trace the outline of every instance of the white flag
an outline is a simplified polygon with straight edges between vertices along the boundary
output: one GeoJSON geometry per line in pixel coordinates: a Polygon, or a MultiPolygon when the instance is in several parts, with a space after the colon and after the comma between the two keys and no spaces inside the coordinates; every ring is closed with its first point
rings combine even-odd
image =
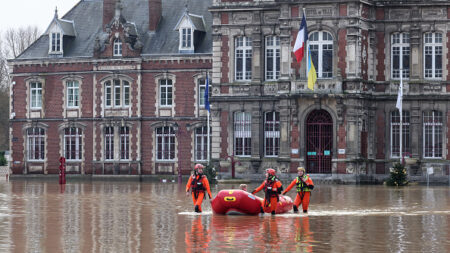
{"type": "Polygon", "coordinates": [[[398,95],[397,99],[396,108],[398,108],[401,113],[402,109],[402,105],[403,93],[403,88],[402,79],[400,82],[399,92],[398,90],[398,95]]]}

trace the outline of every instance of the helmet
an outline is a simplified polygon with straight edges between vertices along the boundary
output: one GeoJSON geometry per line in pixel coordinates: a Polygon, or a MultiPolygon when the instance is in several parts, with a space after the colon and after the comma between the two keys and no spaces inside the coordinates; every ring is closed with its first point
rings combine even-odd
{"type": "Polygon", "coordinates": [[[201,164],[196,164],[194,168],[195,169],[193,170],[204,169],[204,166],[201,164]]]}
{"type": "Polygon", "coordinates": [[[297,170],[299,171],[303,171],[305,174],[305,169],[302,167],[298,167],[297,170]]]}
{"type": "Polygon", "coordinates": [[[270,168],[266,170],[266,171],[269,175],[274,176],[276,175],[276,171],[274,169],[270,168]]]}

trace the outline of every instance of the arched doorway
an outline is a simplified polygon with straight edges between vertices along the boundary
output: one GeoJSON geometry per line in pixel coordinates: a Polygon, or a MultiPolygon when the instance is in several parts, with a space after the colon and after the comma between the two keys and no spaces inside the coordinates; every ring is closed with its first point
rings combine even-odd
{"type": "Polygon", "coordinates": [[[331,173],[331,166],[333,142],[333,122],[330,114],[324,110],[314,110],[307,116],[306,123],[306,169],[308,173],[331,173]]]}

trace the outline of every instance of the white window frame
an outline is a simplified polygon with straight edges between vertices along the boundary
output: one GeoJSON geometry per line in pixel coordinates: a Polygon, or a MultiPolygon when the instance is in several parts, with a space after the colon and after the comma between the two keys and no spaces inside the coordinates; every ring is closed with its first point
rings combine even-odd
{"type": "Polygon", "coordinates": [[[252,59],[253,55],[252,50],[252,39],[249,37],[241,36],[235,38],[235,81],[251,81],[252,77],[252,59]],[[238,62],[240,58],[242,60],[242,64],[241,69],[238,69],[238,62]]]}
{"type": "Polygon", "coordinates": [[[444,150],[442,146],[445,142],[443,134],[444,128],[443,123],[444,117],[442,112],[438,111],[424,111],[423,114],[423,158],[442,158],[444,150]],[[431,141],[432,147],[431,156],[427,155],[426,148],[426,144],[431,141]],[[427,129],[431,135],[431,139],[427,141],[427,129]],[[437,141],[441,139],[441,144],[439,147],[437,141]],[[429,113],[431,115],[425,115],[429,113]],[[440,151],[440,155],[438,152],[436,151],[440,151]]]}
{"type": "Polygon", "coordinates": [[[425,79],[431,79],[442,80],[443,76],[443,37],[442,33],[425,33],[424,36],[423,60],[424,76],[425,79]],[[428,55],[430,55],[432,64],[431,68],[427,69],[426,64],[426,60],[428,55]],[[436,57],[441,57],[441,68],[439,69],[437,68],[436,63],[437,62],[436,57]]]}
{"type": "Polygon", "coordinates": [[[78,108],[79,106],[79,82],[75,80],[68,80],[67,82],[66,80],[67,94],[67,107],[70,108],[78,108]]]}
{"type": "MultiPolygon", "coordinates": [[[[324,31],[315,31],[310,33],[308,39],[307,44],[308,42],[308,48],[311,52],[311,56],[314,66],[316,70],[318,80],[319,79],[329,79],[333,78],[333,64],[334,56],[333,58],[334,46],[334,39],[330,32],[324,31]],[[329,63],[331,67],[331,71],[325,72],[324,69],[324,51],[331,51],[331,62],[329,63]],[[314,55],[317,50],[317,62],[315,59],[314,55]]],[[[304,71],[308,71],[306,67],[304,71]]],[[[306,72],[306,77],[308,74],[306,72]]]]}
{"type": "MultiPolygon", "coordinates": [[[[390,124],[391,122],[390,131],[390,142],[391,158],[400,158],[400,152],[399,148],[400,146],[398,143],[398,149],[394,150],[394,146],[394,142],[399,142],[400,120],[400,116],[398,110],[390,112],[390,124]]],[[[409,111],[402,111],[402,133],[403,131],[402,140],[403,144],[402,149],[403,154],[407,154],[410,153],[410,115],[409,111]]]]}
{"type": "Polygon", "coordinates": [[[62,34],[59,32],[53,32],[51,33],[50,34],[50,53],[61,53],[62,51],[62,34]]]}
{"type": "Polygon", "coordinates": [[[155,129],[156,139],[156,159],[157,161],[170,162],[174,161],[176,156],[175,151],[176,153],[176,138],[174,129],[170,126],[164,126],[155,129]],[[167,132],[164,130],[168,130],[167,132]]]}
{"type": "Polygon", "coordinates": [[[120,159],[123,160],[130,160],[130,127],[126,126],[122,126],[124,127],[120,127],[119,134],[120,134],[119,143],[120,159]]]}
{"type": "Polygon", "coordinates": [[[33,109],[42,109],[42,82],[30,82],[30,108],[33,109]]]}
{"type": "Polygon", "coordinates": [[[207,141],[208,137],[207,126],[201,126],[203,127],[196,128],[195,131],[195,157],[196,161],[202,161],[202,162],[207,160],[207,141]]]}
{"type": "Polygon", "coordinates": [[[172,79],[167,78],[165,79],[160,79],[159,82],[159,106],[161,107],[165,107],[169,108],[173,106],[173,83],[172,79]],[[164,99],[163,97],[164,94],[164,99]]]}
{"type": "Polygon", "coordinates": [[[45,129],[38,127],[32,127],[27,129],[27,161],[44,161],[45,157],[45,129]]]}
{"type": "MultiPolygon", "coordinates": [[[[198,79],[198,96],[199,106],[203,108],[205,107],[205,99],[204,95],[206,87],[206,78],[202,78],[198,79]]],[[[211,86],[209,83],[209,99],[211,96],[211,86]]]]}
{"type": "Polygon", "coordinates": [[[117,57],[121,57],[122,55],[122,45],[123,45],[121,40],[119,39],[121,38],[117,38],[114,40],[113,47],[113,56],[117,57]]]}
{"type": "Polygon", "coordinates": [[[400,79],[400,70],[402,70],[404,80],[405,79],[409,79],[410,73],[411,62],[410,57],[411,53],[410,38],[410,33],[395,33],[391,35],[391,79],[400,79]],[[394,69],[394,60],[396,54],[399,58],[399,69],[394,69]],[[403,60],[404,57],[408,57],[408,64],[409,64],[408,68],[405,68],[405,64],[403,60]]]}
{"type": "Polygon", "coordinates": [[[105,90],[104,94],[105,104],[105,108],[129,108],[131,100],[130,96],[131,94],[130,82],[126,80],[120,79],[112,79],[104,82],[105,90]]]}
{"type": "Polygon", "coordinates": [[[273,112],[266,112],[264,115],[264,153],[266,157],[277,157],[279,156],[280,144],[280,113],[276,111],[271,111],[273,112]],[[270,152],[266,152],[268,151],[267,143],[269,142],[271,143],[270,152]]]}
{"type": "Polygon", "coordinates": [[[193,31],[194,31],[192,27],[183,27],[181,28],[180,29],[180,50],[193,50],[193,31]]]}
{"type": "Polygon", "coordinates": [[[114,138],[115,130],[113,126],[106,126],[104,129],[104,146],[105,144],[104,151],[104,156],[105,160],[114,160],[114,156],[115,150],[114,145],[114,138]],[[111,131],[106,131],[109,130],[111,131]],[[109,151],[108,149],[109,147],[109,151]]]}
{"type": "Polygon", "coordinates": [[[82,129],[80,128],[74,127],[64,128],[64,156],[66,160],[75,161],[81,161],[82,159],[82,129]],[[73,150],[74,151],[74,155],[72,158],[73,150]],[[69,131],[69,133],[66,132],[69,131]],[[74,148],[75,150],[72,149],[74,148]]]}
{"type": "Polygon", "coordinates": [[[251,112],[235,112],[234,115],[234,155],[242,157],[250,157],[252,150],[251,137],[252,139],[251,132],[251,112]]]}
{"type": "Polygon", "coordinates": [[[265,80],[268,81],[275,81],[279,79],[280,78],[281,48],[280,41],[280,37],[278,36],[268,36],[266,37],[265,50],[265,80]],[[273,67],[271,71],[268,70],[269,64],[273,67]]]}

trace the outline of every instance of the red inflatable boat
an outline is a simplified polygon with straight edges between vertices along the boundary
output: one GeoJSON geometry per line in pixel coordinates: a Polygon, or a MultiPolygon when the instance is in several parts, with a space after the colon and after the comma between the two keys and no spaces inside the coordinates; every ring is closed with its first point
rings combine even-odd
{"type": "MultiPolygon", "coordinates": [[[[262,203],[263,199],[248,192],[241,190],[221,190],[212,201],[211,203],[213,211],[218,214],[239,214],[256,215],[260,213],[262,203]]],[[[277,207],[276,212],[278,214],[285,213],[292,209],[293,203],[291,198],[287,196],[280,196],[280,200],[277,207]]]]}

